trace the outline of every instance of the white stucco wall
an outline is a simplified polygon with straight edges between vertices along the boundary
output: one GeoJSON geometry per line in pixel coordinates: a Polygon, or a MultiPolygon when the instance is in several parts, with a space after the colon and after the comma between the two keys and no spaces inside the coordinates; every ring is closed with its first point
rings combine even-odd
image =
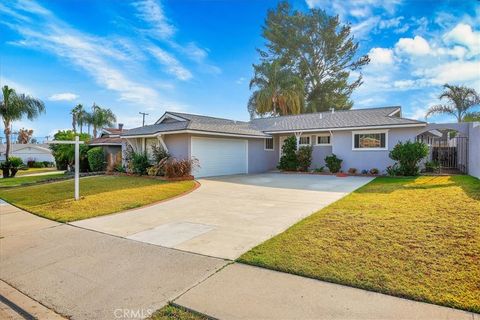
{"type": "Polygon", "coordinates": [[[479,122],[475,123],[470,123],[469,130],[469,162],[468,171],[469,175],[471,175],[475,177],[480,178],[480,123],[479,122]]]}

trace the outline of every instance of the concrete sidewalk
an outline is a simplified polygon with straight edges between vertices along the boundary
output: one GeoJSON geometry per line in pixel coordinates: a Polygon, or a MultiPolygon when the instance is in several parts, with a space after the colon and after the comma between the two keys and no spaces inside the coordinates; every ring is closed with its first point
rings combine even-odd
{"type": "Polygon", "coordinates": [[[7,204],[0,204],[0,279],[4,281],[24,294],[62,315],[72,319],[114,319],[117,314],[135,314],[142,313],[146,315],[162,307],[171,300],[206,278],[227,263],[223,260],[179,251],[125,239],[50,221],[22,211],[7,204]]]}
{"type": "Polygon", "coordinates": [[[449,308],[394,297],[382,294],[330,283],[251,266],[236,263],[226,267],[174,301],[176,304],[218,319],[348,319],[356,320],[365,319],[429,319],[442,320],[451,319],[480,320],[480,315],[449,308]]]}

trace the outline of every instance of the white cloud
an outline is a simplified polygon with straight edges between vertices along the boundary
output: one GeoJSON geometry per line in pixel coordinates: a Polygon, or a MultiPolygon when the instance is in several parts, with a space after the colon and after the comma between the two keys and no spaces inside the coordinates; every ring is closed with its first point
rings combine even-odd
{"type": "Polygon", "coordinates": [[[415,74],[422,77],[426,78],[430,83],[435,84],[441,85],[447,83],[463,83],[477,80],[479,76],[480,68],[480,61],[453,61],[451,62],[443,63],[435,67],[422,69],[418,69],[415,74]]]}
{"type": "Polygon", "coordinates": [[[400,17],[397,17],[385,20],[380,21],[378,27],[381,29],[385,29],[397,27],[399,26],[401,22],[404,18],[403,16],[398,16],[400,17]]]}
{"type": "Polygon", "coordinates": [[[423,37],[419,36],[415,36],[414,38],[400,38],[396,44],[395,49],[396,53],[400,54],[404,54],[416,56],[426,55],[431,53],[431,49],[429,44],[423,37]]]}
{"type": "Polygon", "coordinates": [[[164,65],[169,73],[173,75],[180,80],[187,80],[192,78],[192,73],[187,69],[174,57],[164,50],[158,47],[150,47],[149,50],[152,55],[163,65],[164,65]]]}
{"type": "Polygon", "coordinates": [[[51,101],[71,101],[76,100],[79,96],[76,94],[67,92],[65,93],[59,93],[51,95],[48,99],[51,101]]]}
{"type": "Polygon", "coordinates": [[[151,28],[149,30],[151,35],[157,38],[162,39],[166,39],[171,38],[174,34],[176,30],[174,26],[169,22],[165,15],[164,10],[160,2],[153,0],[140,0],[142,1],[137,1],[132,4],[137,10],[137,16],[141,19],[150,24],[151,28]]]}
{"type": "Polygon", "coordinates": [[[444,35],[443,39],[446,44],[456,44],[461,45],[465,47],[469,50],[469,55],[472,56],[480,54],[480,32],[475,32],[469,24],[460,23],[444,35]]]}
{"type": "Polygon", "coordinates": [[[352,31],[357,38],[364,38],[368,37],[371,31],[382,28],[397,27],[403,17],[388,19],[394,15],[398,7],[402,4],[403,0],[393,0],[389,1],[377,0],[357,0],[353,1],[335,0],[306,0],[306,3],[309,8],[317,8],[324,9],[331,14],[338,15],[343,22],[348,22],[352,23],[352,31]]]}
{"type": "Polygon", "coordinates": [[[371,64],[376,65],[390,65],[394,63],[394,57],[393,50],[386,48],[372,48],[369,52],[368,54],[371,60],[371,64]]]}

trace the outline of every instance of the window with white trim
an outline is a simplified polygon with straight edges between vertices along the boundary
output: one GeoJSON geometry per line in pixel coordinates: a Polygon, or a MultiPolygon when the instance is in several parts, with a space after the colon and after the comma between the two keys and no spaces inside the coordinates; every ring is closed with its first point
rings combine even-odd
{"type": "Polygon", "coordinates": [[[264,146],[265,150],[272,151],[274,150],[274,145],[273,138],[267,138],[263,141],[265,142],[264,146]]]}
{"type": "Polygon", "coordinates": [[[361,132],[353,133],[353,150],[387,150],[387,141],[388,135],[386,131],[379,131],[377,132],[361,132]]]}
{"type": "Polygon", "coordinates": [[[299,139],[299,145],[302,146],[309,145],[311,144],[310,140],[310,136],[301,136],[299,139]]]}
{"type": "Polygon", "coordinates": [[[331,143],[331,136],[329,135],[318,135],[317,138],[316,144],[319,145],[330,145],[331,143]]]}

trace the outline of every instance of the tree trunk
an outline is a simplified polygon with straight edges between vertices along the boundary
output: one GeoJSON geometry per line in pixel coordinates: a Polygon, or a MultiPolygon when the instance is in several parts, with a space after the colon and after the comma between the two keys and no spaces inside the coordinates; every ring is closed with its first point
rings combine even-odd
{"type": "Polygon", "coordinates": [[[75,134],[76,134],[76,117],[73,113],[72,118],[72,127],[75,134]]]}
{"type": "Polygon", "coordinates": [[[97,136],[97,128],[95,124],[93,127],[93,138],[96,138],[97,136]]]}
{"type": "Polygon", "coordinates": [[[11,135],[10,128],[10,123],[8,122],[4,122],[5,127],[4,131],[6,139],[5,159],[6,161],[7,162],[8,162],[10,153],[10,143],[11,138],[10,133],[11,135]]]}

